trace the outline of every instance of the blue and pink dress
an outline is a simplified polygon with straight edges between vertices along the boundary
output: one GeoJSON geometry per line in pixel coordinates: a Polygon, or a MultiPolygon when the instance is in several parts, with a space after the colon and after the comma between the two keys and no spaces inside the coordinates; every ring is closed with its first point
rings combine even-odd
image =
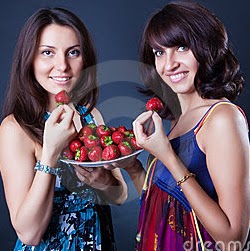
{"type": "MultiPolygon", "coordinates": [[[[141,199],[141,208],[139,216],[138,231],[136,239],[136,251],[181,251],[188,250],[192,251],[219,250],[213,239],[199,221],[182,191],[171,174],[161,161],[155,159],[149,155],[148,167],[148,171],[141,199]]],[[[204,190],[214,201],[218,202],[217,194],[209,173],[206,162],[206,155],[202,152],[197,143],[196,136],[197,133],[208,117],[217,106],[221,104],[227,104],[234,105],[226,101],[221,101],[211,106],[206,113],[193,129],[178,137],[171,139],[170,142],[176,154],[188,169],[192,173],[196,174],[196,180],[204,190]]],[[[243,114],[242,110],[238,107],[243,114]]]]}

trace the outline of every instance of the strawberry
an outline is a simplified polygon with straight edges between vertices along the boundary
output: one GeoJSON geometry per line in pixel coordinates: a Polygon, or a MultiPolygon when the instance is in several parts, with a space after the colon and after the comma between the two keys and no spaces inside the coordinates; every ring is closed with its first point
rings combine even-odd
{"type": "Polygon", "coordinates": [[[90,127],[93,131],[94,132],[95,131],[97,127],[96,124],[92,123],[91,123],[86,126],[90,127]]]}
{"type": "Polygon", "coordinates": [[[109,126],[109,127],[111,131],[112,132],[116,131],[116,127],[112,126],[109,126]]]}
{"type": "Polygon", "coordinates": [[[69,144],[69,148],[71,151],[75,153],[77,150],[78,149],[82,146],[82,142],[78,139],[73,139],[69,144]]]}
{"type": "Polygon", "coordinates": [[[106,146],[103,151],[102,154],[102,159],[107,160],[111,160],[115,159],[120,156],[120,152],[118,146],[113,144],[106,146]]]}
{"type": "Polygon", "coordinates": [[[57,104],[57,106],[64,104],[69,104],[70,102],[69,96],[68,95],[66,91],[64,90],[61,91],[55,95],[55,100],[57,104]]]}
{"type": "Polygon", "coordinates": [[[154,97],[149,100],[148,101],[146,104],[146,110],[150,111],[149,110],[158,112],[159,111],[163,108],[163,104],[162,103],[157,97],[154,97]]]}
{"type": "Polygon", "coordinates": [[[130,139],[130,143],[134,150],[137,150],[135,151],[142,149],[142,148],[138,146],[136,142],[136,138],[135,137],[131,137],[130,139]]]}
{"type": "Polygon", "coordinates": [[[75,156],[75,160],[83,162],[84,161],[88,160],[88,150],[85,146],[81,146],[80,148],[76,150],[75,156]]]}
{"type": "Polygon", "coordinates": [[[78,138],[83,142],[84,142],[84,139],[90,135],[93,134],[94,131],[95,130],[90,127],[92,126],[87,125],[83,127],[82,127],[79,132],[78,134],[78,138]]]}
{"type": "Polygon", "coordinates": [[[111,136],[107,136],[103,135],[102,137],[101,135],[100,142],[100,143],[103,148],[109,145],[113,144],[113,142],[111,136]]]}
{"type": "Polygon", "coordinates": [[[120,126],[117,128],[117,132],[118,131],[125,133],[123,132],[127,131],[126,127],[124,126],[120,126]]]}
{"type": "Polygon", "coordinates": [[[102,148],[99,146],[95,146],[89,151],[88,156],[88,158],[92,161],[94,162],[99,161],[102,159],[102,148]]]}
{"type": "Polygon", "coordinates": [[[125,136],[129,138],[130,138],[134,137],[134,133],[133,130],[128,130],[124,132],[125,136]]]}
{"type": "Polygon", "coordinates": [[[122,156],[126,156],[131,154],[133,151],[131,146],[128,141],[123,141],[119,143],[118,147],[122,156]]]}
{"type": "Polygon", "coordinates": [[[100,145],[100,141],[99,137],[96,136],[92,134],[88,136],[84,139],[84,145],[88,148],[92,148],[96,146],[99,146],[100,145]]]}
{"type": "Polygon", "coordinates": [[[68,148],[70,147],[66,147],[63,151],[62,154],[62,158],[72,160],[74,159],[74,153],[68,148]]]}
{"type": "Polygon", "coordinates": [[[116,132],[113,132],[111,137],[112,137],[113,142],[118,145],[123,139],[124,139],[125,135],[123,132],[119,131],[114,131],[116,132]]]}
{"type": "Polygon", "coordinates": [[[107,136],[111,135],[111,131],[109,127],[105,125],[98,125],[96,129],[96,134],[101,137],[102,136],[107,136]]]}

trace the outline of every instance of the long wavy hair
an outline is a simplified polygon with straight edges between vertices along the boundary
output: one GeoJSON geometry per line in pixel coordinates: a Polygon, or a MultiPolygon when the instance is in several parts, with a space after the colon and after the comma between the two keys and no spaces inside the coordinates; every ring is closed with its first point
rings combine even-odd
{"type": "Polygon", "coordinates": [[[47,26],[51,24],[65,25],[70,27],[75,31],[80,42],[80,48],[84,64],[81,76],[77,84],[70,94],[72,98],[72,103],[83,105],[89,104],[88,113],[93,109],[97,102],[99,90],[98,88],[96,66],[96,52],[90,35],[84,23],[73,13],[63,8],[41,8],[27,20],[22,29],[18,38],[14,54],[12,66],[10,74],[10,80],[3,111],[3,117],[13,114],[16,120],[27,133],[41,144],[43,140],[44,120],[44,115],[49,102],[48,94],[46,90],[42,88],[35,78],[33,68],[33,60],[38,44],[41,32],[47,26]]]}
{"type": "Polygon", "coordinates": [[[211,11],[195,2],[188,1],[177,1],[168,4],[151,17],[145,27],[141,41],[139,55],[139,59],[141,63],[141,69],[142,77],[147,89],[144,93],[149,95],[153,94],[160,97],[165,104],[165,108],[161,115],[166,118],[172,119],[178,116],[180,111],[176,95],[163,81],[157,73],[155,65],[155,58],[152,49],[163,47],[186,46],[191,49],[199,65],[194,84],[198,93],[202,98],[211,99],[219,99],[224,97],[232,101],[241,93],[244,84],[244,80],[240,71],[240,67],[238,62],[230,47],[226,30],[222,23],[211,11]]]}

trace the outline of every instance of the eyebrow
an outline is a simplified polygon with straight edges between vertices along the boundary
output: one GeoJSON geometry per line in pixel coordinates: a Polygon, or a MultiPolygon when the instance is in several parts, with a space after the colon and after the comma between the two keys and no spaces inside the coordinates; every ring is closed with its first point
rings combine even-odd
{"type": "MultiPolygon", "coordinates": [[[[39,49],[41,47],[45,47],[53,49],[57,48],[55,46],[47,45],[39,45],[39,49]]],[[[78,44],[71,46],[67,48],[69,50],[76,47],[80,47],[80,45],[78,44]]]]}

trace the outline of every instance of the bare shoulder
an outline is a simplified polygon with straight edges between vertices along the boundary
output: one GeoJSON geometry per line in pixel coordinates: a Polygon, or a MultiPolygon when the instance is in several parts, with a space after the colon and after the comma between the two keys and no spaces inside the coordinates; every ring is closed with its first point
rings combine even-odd
{"type": "Polygon", "coordinates": [[[208,145],[210,144],[212,145],[218,143],[218,139],[220,139],[224,142],[238,142],[238,140],[243,140],[246,144],[248,141],[248,125],[245,117],[238,107],[233,105],[225,104],[221,104],[212,111],[207,119],[199,131],[197,135],[197,140],[199,145],[201,149],[205,152],[208,145]]]}
{"type": "Polygon", "coordinates": [[[226,104],[219,104],[221,105],[217,106],[211,114],[207,122],[207,125],[213,125],[208,127],[210,128],[208,129],[220,129],[224,128],[224,129],[228,128],[241,129],[241,130],[248,129],[247,122],[245,117],[243,113],[237,106],[226,104]]]}
{"type": "Polygon", "coordinates": [[[0,144],[8,145],[12,145],[14,148],[17,147],[23,146],[31,148],[35,148],[35,144],[33,140],[31,138],[24,130],[19,124],[16,120],[13,115],[8,115],[2,122],[0,128],[0,144]]]}
{"type": "Polygon", "coordinates": [[[10,115],[5,118],[4,119],[1,124],[0,129],[0,134],[1,136],[6,134],[10,136],[13,135],[19,135],[26,136],[27,138],[27,134],[25,132],[16,120],[13,115],[10,115]]]}

